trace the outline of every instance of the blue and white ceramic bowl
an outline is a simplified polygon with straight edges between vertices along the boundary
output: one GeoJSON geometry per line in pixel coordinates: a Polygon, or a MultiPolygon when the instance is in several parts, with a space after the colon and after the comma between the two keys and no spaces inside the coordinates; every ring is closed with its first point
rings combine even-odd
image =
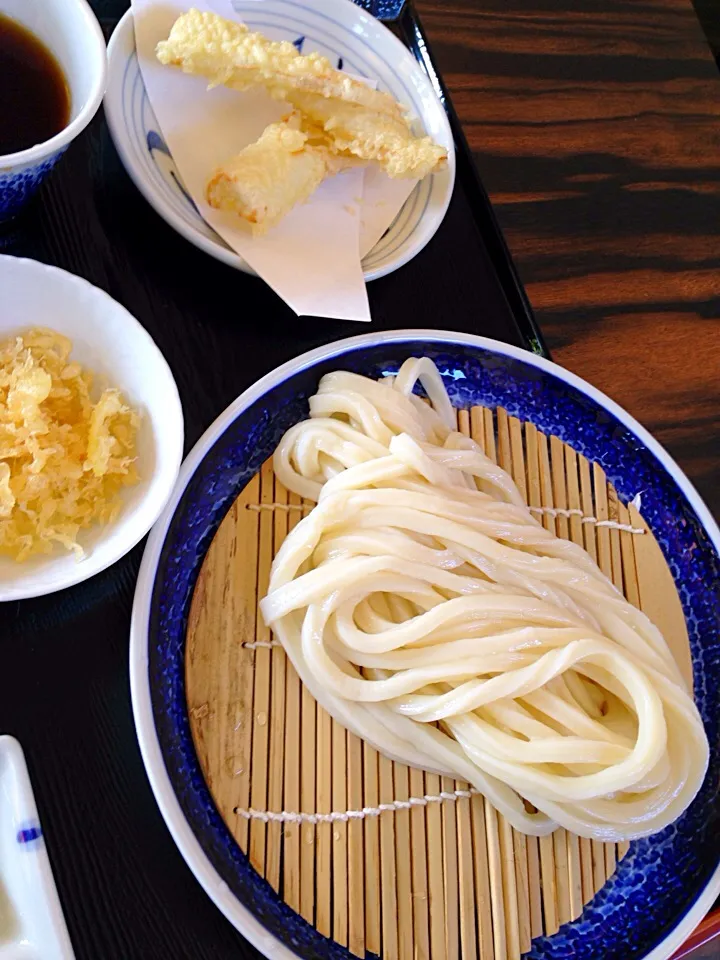
{"type": "Polygon", "coordinates": [[[511,346],[465,334],[412,330],[367,335],[328,344],[277,368],[240,396],[207,431],[186,460],[168,507],[151,534],[141,568],[133,610],[130,662],[133,707],[142,753],[156,798],[179,848],[201,884],[230,921],[269,958],[350,958],[348,951],[323,937],[291,911],[252,868],[216,810],[193,746],[185,698],[185,638],[188,612],[198,573],[218,527],[243,487],[271,454],[286,428],[308,415],[308,400],[323,373],[340,368],[375,377],[395,371],[408,356],[428,355],[437,363],[456,407],[501,405],[514,415],[556,435],[603,468],[625,503],[642,490],[643,515],[661,546],[680,594],[689,632],[695,680],[695,693],[711,744],[711,762],[705,785],[685,815],[659,835],[634,843],[612,877],[578,919],[553,936],[534,941],[531,957],[539,960],[573,957],[577,960],[664,960],[681,944],[720,891],[716,816],[720,745],[720,531],[689,481],[660,445],[621,408],[579,378],[548,361],[511,346]]]}
{"type": "MultiPolygon", "coordinates": [[[[348,0],[232,0],[233,11],[250,27],[275,40],[292,40],[298,49],[317,51],[352,74],[377,80],[378,89],[389,92],[418,118],[426,133],[448,150],[447,168],[420,181],[385,234],[362,261],[366,280],[380,277],[402,266],[425,247],[443,220],[451,198],[455,174],[454,144],[447,117],[430,81],[407,49],[382,23],[348,0]]],[[[108,49],[109,70],[105,109],[111,135],[126,170],[149,203],[175,229],[190,242],[224,263],[254,275],[254,271],[229,247],[201,217],[180,178],[149,101],[137,60],[132,14],[129,10],[112,35],[108,49]]]]}
{"type": "Polygon", "coordinates": [[[100,27],[86,0],[0,0],[0,13],[22,24],[44,43],[55,56],[67,81],[70,94],[70,121],[65,128],[49,140],[15,153],[0,156],[0,220],[14,217],[35,192],[73,139],[86,127],[97,111],[104,93],[106,77],[106,47],[100,27]]]}

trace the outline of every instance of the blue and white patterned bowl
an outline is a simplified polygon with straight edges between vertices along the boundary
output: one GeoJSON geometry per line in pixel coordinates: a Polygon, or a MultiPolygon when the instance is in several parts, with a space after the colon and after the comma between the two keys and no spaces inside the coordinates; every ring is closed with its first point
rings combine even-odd
{"type": "MultiPolygon", "coordinates": [[[[362,261],[366,280],[380,277],[402,266],[423,249],[441,224],[451,198],[455,174],[454,144],[447,116],[431,84],[410,53],[383,24],[348,0],[232,0],[233,9],[241,20],[272,39],[292,40],[299,49],[317,51],[353,74],[377,80],[379,89],[389,92],[419,119],[425,131],[448,150],[448,163],[442,172],[425,177],[415,188],[386,233],[362,261]]],[[[137,60],[132,14],[129,10],[112,35],[108,49],[109,70],[105,109],[111,135],[126,170],[148,202],[173,227],[191,243],[223,262],[254,275],[253,269],[226,244],[202,218],[182,182],[149,101],[137,60]]]]}
{"type": "Polygon", "coordinates": [[[64,129],[48,140],[24,150],[0,156],[0,221],[14,217],[31,197],[62,155],[69,144],[87,125],[96,113],[104,92],[107,68],[105,42],[99,25],[86,0],[0,0],[0,12],[25,26],[47,46],[55,56],[67,81],[70,94],[70,121],[64,129]]]}
{"type": "Polygon", "coordinates": [[[303,355],[267,375],[237,399],[206,432],[186,460],[175,491],[146,548],[134,602],[130,654],[131,686],[136,725],[145,764],[160,808],[183,855],[205,889],[229,920],[269,958],[303,957],[349,959],[349,951],[324,938],[286,906],[251,867],[216,810],[195,752],[186,709],[184,655],[188,612],[198,573],[215,533],[238,494],[272,452],[286,428],[308,415],[308,400],[323,373],[340,368],[376,377],[397,369],[408,356],[428,355],[438,363],[455,406],[502,405],[512,414],[558,436],[592,461],[600,462],[624,503],[641,491],[643,515],[660,544],[675,581],[687,621],[695,678],[695,693],[711,745],[711,764],[705,785],[683,818],[657,836],[635,842],[611,879],[577,919],[552,936],[534,941],[531,957],[537,960],[572,957],[578,960],[664,960],[684,940],[720,891],[716,820],[720,748],[720,531],[691,484],[659,444],[621,408],[582,380],[550,362],[514,347],[466,334],[413,330],[371,334],[333,343],[303,355]]]}

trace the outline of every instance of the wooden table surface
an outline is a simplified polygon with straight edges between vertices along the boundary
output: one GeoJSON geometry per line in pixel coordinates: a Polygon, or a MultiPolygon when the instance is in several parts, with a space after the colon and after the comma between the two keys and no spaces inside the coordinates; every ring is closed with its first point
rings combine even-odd
{"type": "Polygon", "coordinates": [[[554,359],[594,384],[626,408],[662,442],[693,481],[717,518],[720,512],[720,74],[690,0],[447,0],[416,0],[423,23],[525,287],[554,359]]]}

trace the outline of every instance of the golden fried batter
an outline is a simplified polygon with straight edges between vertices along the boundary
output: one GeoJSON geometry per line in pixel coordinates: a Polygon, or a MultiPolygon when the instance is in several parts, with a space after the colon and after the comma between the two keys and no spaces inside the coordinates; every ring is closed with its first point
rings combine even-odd
{"type": "Polygon", "coordinates": [[[388,94],[376,91],[344,73],[333,68],[327,58],[315,53],[300,55],[292,43],[286,41],[274,42],[259,33],[251,32],[245,24],[227,20],[215,14],[192,9],[177,19],[167,40],[158,44],[156,54],[161,63],[179,66],[187,73],[207,77],[212,86],[223,85],[233,89],[246,90],[258,85],[265,86],[276,99],[286,99],[285,93],[293,88],[340,99],[393,115],[401,115],[400,105],[388,94]]]}
{"type": "MultiPolygon", "coordinates": [[[[446,151],[427,137],[414,137],[402,107],[388,94],[373,90],[363,83],[333,68],[327,59],[315,53],[300,55],[291,43],[271,41],[242,24],[226,20],[214,14],[191,10],[176,21],[167,40],[158,44],[157,55],[161,63],[180,66],[186,73],[205,76],[214,85],[223,84],[234,89],[245,90],[258,85],[263,86],[277,99],[288,101],[304,115],[303,130],[312,125],[324,133],[324,147],[337,156],[377,162],[390,177],[421,178],[439,169],[446,159],[446,151]]],[[[306,156],[303,168],[311,163],[306,156]]],[[[264,149],[271,149],[269,139],[264,149]]]]}
{"type": "Polygon", "coordinates": [[[217,170],[207,185],[207,200],[212,207],[233,211],[253,225],[254,232],[263,233],[275,224],[297,204],[305,201],[326,177],[337,172],[346,162],[334,156],[310,130],[304,131],[300,129],[301,118],[296,114],[282,121],[268,126],[259,139],[217,170]]]}
{"type": "Polygon", "coordinates": [[[303,114],[305,124],[309,122],[323,130],[330,148],[340,155],[352,155],[364,161],[376,161],[390,177],[420,179],[437,170],[446,159],[446,152],[429,137],[414,137],[404,117],[379,113],[363,106],[296,90],[290,90],[287,98],[303,114]]]}

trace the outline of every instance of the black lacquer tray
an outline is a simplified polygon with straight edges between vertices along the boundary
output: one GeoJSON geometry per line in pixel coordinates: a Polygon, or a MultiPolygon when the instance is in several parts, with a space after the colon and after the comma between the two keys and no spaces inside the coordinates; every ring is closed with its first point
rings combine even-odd
{"type": "MultiPolygon", "coordinates": [[[[110,569],[73,589],[36,600],[1,605],[0,732],[16,735],[25,751],[63,909],[78,960],[205,960],[256,955],[204,894],[175,847],[156,806],[142,764],[133,725],[128,678],[128,633],[134,586],[143,544],[110,569]]],[[[296,317],[263,282],[217,262],[182,239],[147,205],[126,174],[113,147],[102,112],[71,148],[20,220],[0,230],[0,251],[52,263],[88,279],[125,305],[150,332],[173,369],[185,412],[186,450],[241,391],[278,364],[312,347],[368,330],[365,325],[296,317]]],[[[474,332],[546,354],[544,346],[417,17],[409,3],[372,1],[363,4],[402,37],[431,77],[447,108],[456,140],[458,168],[454,196],[444,223],[423,253],[398,271],[369,285],[374,328],[435,328],[474,332]]],[[[92,4],[108,38],[128,4],[122,0],[97,0],[92,4]]]]}

